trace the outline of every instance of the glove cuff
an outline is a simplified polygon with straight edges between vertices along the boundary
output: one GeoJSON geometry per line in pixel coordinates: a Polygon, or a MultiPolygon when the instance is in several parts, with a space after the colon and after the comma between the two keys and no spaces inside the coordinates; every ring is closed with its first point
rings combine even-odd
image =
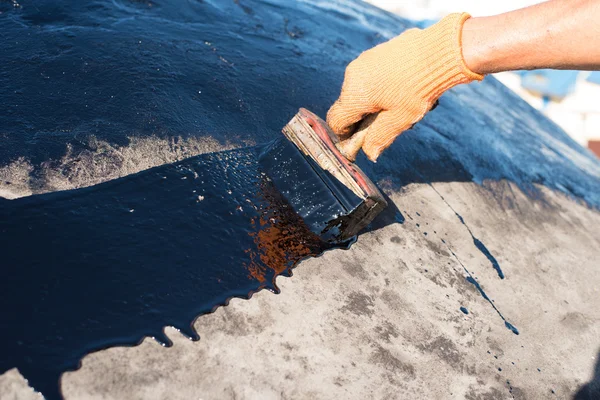
{"type": "Polygon", "coordinates": [[[415,83],[421,98],[431,103],[435,102],[445,91],[459,84],[468,83],[476,80],[480,81],[485,77],[470,70],[465,63],[462,53],[462,29],[465,21],[471,17],[468,13],[457,13],[449,15],[430,27],[416,33],[414,37],[413,45],[421,49],[420,53],[424,58],[422,64],[426,70],[424,74],[427,78],[415,83]]]}

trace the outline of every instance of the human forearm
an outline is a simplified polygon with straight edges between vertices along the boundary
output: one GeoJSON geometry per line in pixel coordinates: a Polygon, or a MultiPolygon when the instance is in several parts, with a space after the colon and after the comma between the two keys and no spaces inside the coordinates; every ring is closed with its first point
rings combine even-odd
{"type": "Polygon", "coordinates": [[[600,0],[552,0],[545,3],[512,12],[486,18],[469,18],[468,14],[451,14],[424,30],[410,29],[398,36],[364,52],[347,67],[340,96],[328,112],[327,120],[334,132],[344,139],[342,145],[346,158],[353,159],[360,148],[374,162],[399,134],[419,121],[445,91],[457,85],[483,79],[484,74],[510,70],[546,68],[561,69],[600,70],[600,0]]]}
{"type": "Polygon", "coordinates": [[[600,0],[553,0],[544,3],[491,17],[471,18],[465,22],[462,35],[462,46],[463,56],[467,65],[472,71],[482,74],[521,69],[535,69],[542,68],[563,69],[600,70],[600,0]]]}

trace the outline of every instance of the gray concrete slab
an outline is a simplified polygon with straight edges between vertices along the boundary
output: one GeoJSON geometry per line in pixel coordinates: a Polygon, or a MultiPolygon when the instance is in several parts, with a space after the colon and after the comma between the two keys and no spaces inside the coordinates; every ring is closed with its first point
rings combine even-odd
{"type": "MultiPolygon", "coordinates": [[[[509,182],[486,182],[483,187],[473,183],[415,184],[391,194],[391,198],[405,218],[405,223],[391,223],[390,216],[384,217],[385,227],[363,234],[351,249],[330,251],[319,258],[305,260],[295,270],[293,278],[277,278],[281,293],[259,292],[249,300],[233,299],[229,305],[197,319],[195,326],[202,339],[193,343],[171,328],[165,329],[175,346],[165,349],[150,338],[134,348],[113,348],[86,356],[80,370],[63,375],[62,386],[66,399],[329,399],[333,398],[526,399],[571,398],[582,384],[590,380],[600,345],[598,250],[600,246],[600,213],[561,195],[542,188],[544,199],[533,200],[509,182]],[[466,278],[468,270],[504,317],[518,328],[519,336],[510,331],[494,308],[466,278]],[[473,244],[475,235],[496,258],[507,278],[501,280],[486,256],[473,244]],[[470,312],[467,316],[459,309],[464,306],[470,312]],[[463,225],[456,214],[464,217],[463,225]]],[[[1,378],[0,387],[14,394],[21,384],[23,393],[28,393],[25,383],[12,371],[1,378]]]]}

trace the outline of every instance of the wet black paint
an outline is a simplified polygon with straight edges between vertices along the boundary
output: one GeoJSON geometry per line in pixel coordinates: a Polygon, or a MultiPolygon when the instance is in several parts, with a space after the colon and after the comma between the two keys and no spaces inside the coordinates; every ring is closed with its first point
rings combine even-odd
{"type": "Polygon", "coordinates": [[[513,325],[507,321],[504,321],[505,325],[505,327],[513,332],[514,334],[519,335],[519,332],[517,328],[513,325]]]}
{"type": "Polygon", "coordinates": [[[501,269],[499,264],[495,258],[481,241],[473,236],[473,241],[475,245],[488,259],[498,274],[498,275],[502,280],[506,277],[501,269]]]}
{"type": "Polygon", "coordinates": [[[264,288],[276,291],[275,276],[289,273],[291,267],[302,258],[318,255],[332,246],[310,231],[265,172],[268,159],[258,160],[268,146],[198,156],[178,163],[156,168],[89,188],[36,196],[3,202],[0,211],[0,240],[2,244],[3,278],[0,283],[2,318],[7,329],[0,330],[0,372],[17,367],[35,389],[42,391],[48,399],[59,398],[58,379],[62,372],[77,368],[80,359],[87,353],[111,346],[136,344],[145,336],[152,336],[162,343],[169,344],[162,327],[174,326],[191,338],[198,338],[191,325],[198,315],[209,312],[232,297],[247,297],[264,288]]]}
{"type": "Polygon", "coordinates": [[[304,221],[310,229],[325,240],[336,241],[339,234],[338,222],[344,215],[353,210],[361,203],[361,199],[329,173],[321,168],[309,157],[301,153],[293,143],[282,137],[263,147],[260,157],[260,163],[265,173],[273,182],[292,207],[304,221]]]}
{"type": "MultiPolygon", "coordinates": [[[[46,168],[67,179],[79,179],[78,171],[94,168],[90,156],[103,152],[97,141],[113,145],[127,145],[132,137],[209,137],[219,143],[241,147],[270,141],[302,106],[323,117],[339,93],[346,65],[361,52],[411,27],[410,22],[357,0],[330,0],[290,1],[286,0],[200,1],[68,0],[21,0],[15,8],[11,2],[0,2],[0,49],[4,61],[0,65],[0,103],[4,107],[0,117],[0,166],[24,158],[31,163],[32,171],[25,171],[34,193],[53,189],[46,168]]],[[[500,180],[509,179],[531,195],[538,195],[534,184],[540,184],[581,199],[596,207],[600,206],[598,160],[571,139],[555,125],[490,76],[482,82],[454,88],[440,99],[439,106],[403,135],[373,165],[360,155],[359,166],[370,176],[396,189],[412,183],[500,180]]],[[[105,168],[124,162],[118,157],[105,168]]]]}
{"type": "Polygon", "coordinates": [[[464,307],[460,307],[460,311],[466,315],[470,314],[469,313],[468,309],[464,307]]]}

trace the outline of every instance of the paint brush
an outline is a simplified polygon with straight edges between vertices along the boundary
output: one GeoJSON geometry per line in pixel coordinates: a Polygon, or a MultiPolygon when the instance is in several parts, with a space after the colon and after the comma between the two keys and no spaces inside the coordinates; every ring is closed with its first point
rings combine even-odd
{"type": "Polygon", "coordinates": [[[357,133],[350,139],[341,141],[321,118],[302,107],[283,129],[283,133],[288,140],[277,140],[265,150],[261,156],[261,161],[269,177],[283,194],[297,213],[302,217],[311,230],[329,241],[344,241],[356,235],[372,221],[387,205],[383,195],[369,178],[354,162],[356,154],[362,145],[365,131],[357,133]]]}

